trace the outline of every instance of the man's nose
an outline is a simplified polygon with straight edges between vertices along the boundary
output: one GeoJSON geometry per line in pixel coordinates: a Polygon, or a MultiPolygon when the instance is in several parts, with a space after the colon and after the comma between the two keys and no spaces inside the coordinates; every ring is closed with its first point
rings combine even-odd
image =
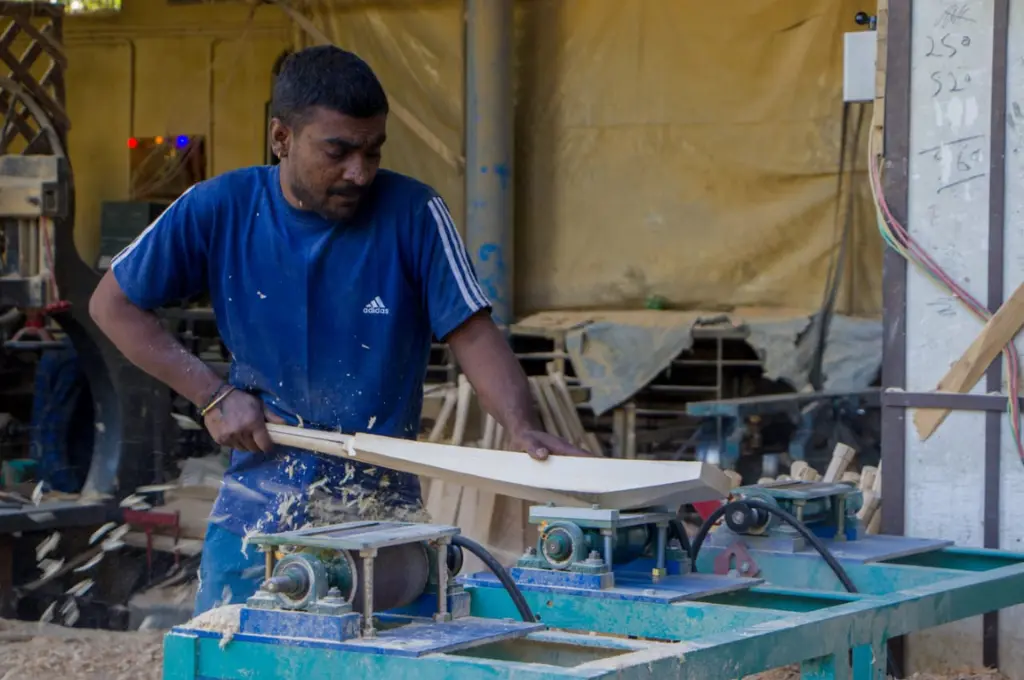
{"type": "Polygon", "coordinates": [[[369,183],[372,176],[372,170],[371,165],[368,160],[360,155],[357,155],[349,160],[346,166],[344,178],[347,182],[361,187],[365,186],[369,183]]]}

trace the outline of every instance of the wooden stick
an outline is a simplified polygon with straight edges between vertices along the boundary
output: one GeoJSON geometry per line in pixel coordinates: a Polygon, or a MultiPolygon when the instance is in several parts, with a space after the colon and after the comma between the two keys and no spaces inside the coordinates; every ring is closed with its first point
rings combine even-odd
{"type": "MultiPolygon", "coordinates": [[[[1010,343],[1024,325],[1024,284],[1021,284],[1010,297],[987,322],[972,344],[939,382],[935,391],[965,394],[972,390],[1004,347],[1010,343]]],[[[951,409],[918,409],[914,415],[914,424],[921,441],[927,440],[949,415],[951,409]]]]}
{"type": "Polygon", "coordinates": [[[878,468],[873,466],[864,466],[861,470],[859,489],[863,492],[873,489],[874,482],[878,474],[878,468]]]}
{"type": "Polygon", "coordinates": [[[448,388],[444,394],[444,400],[441,407],[436,421],[428,437],[428,441],[434,443],[439,442],[443,436],[449,420],[456,406],[457,398],[457,390],[453,388],[448,388]]]}
{"type": "Polygon", "coordinates": [[[538,383],[541,389],[543,395],[547,402],[556,425],[557,435],[571,441],[572,437],[571,430],[564,413],[560,406],[558,398],[554,392],[554,388],[550,380],[545,378],[538,378],[538,383]]]}
{"type": "Polygon", "coordinates": [[[823,482],[830,483],[835,483],[840,479],[854,459],[856,452],[853,448],[838,442],[835,448],[828,468],[822,479],[823,482]]]}
{"type": "Polygon", "coordinates": [[[572,443],[579,446],[584,444],[585,431],[574,402],[569,391],[563,375],[556,371],[549,374],[554,393],[565,415],[572,439],[572,443]]]}
{"type": "Polygon", "coordinates": [[[528,379],[531,393],[536,403],[545,431],[551,434],[558,435],[558,430],[549,405],[541,389],[538,378],[534,377],[529,377],[528,379]]]}

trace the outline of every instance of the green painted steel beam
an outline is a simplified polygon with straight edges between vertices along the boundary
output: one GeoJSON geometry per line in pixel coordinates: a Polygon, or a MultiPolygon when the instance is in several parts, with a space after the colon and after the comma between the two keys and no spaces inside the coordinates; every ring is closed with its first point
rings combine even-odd
{"type": "MultiPolygon", "coordinates": [[[[525,639],[477,647],[462,653],[434,654],[414,659],[377,654],[337,651],[312,645],[255,643],[237,638],[221,650],[217,639],[172,632],[168,635],[165,650],[165,680],[297,678],[312,680],[336,676],[342,670],[348,678],[404,677],[470,680],[555,680],[561,678],[613,678],[623,680],[733,678],[799,662],[803,677],[824,680],[879,677],[884,666],[884,643],[890,638],[1024,602],[1024,565],[1016,564],[913,587],[886,597],[867,597],[801,613],[752,610],[752,618],[735,629],[715,631],[742,620],[737,612],[713,613],[722,605],[706,605],[704,635],[676,644],[652,644],[635,652],[636,644],[594,635],[576,635],[553,632],[534,634],[525,639]],[[848,658],[854,649],[853,669],[848,658]]],[[[567,617],[572,607],[590,606],[597,600],[571,595],[548,596],[552,606],[540,609],[543,616],[557,610],[567,617]]],[[[615,609],[608,600],[590,615],[622,618],[624,625],[631,626],[627,606],[615,609]]],[[[690,617],[701,611],[700,603],[661,606],[662,618],[677,610],[690,617]]],[[[693,633],[697,623],[689,618],[676,629],[693,633]]],[[[602,622],[591,617],[579,630],[592,630],[602,622]]],[[[471,594],[474,599],[486,596],[479,588],[471,594]]],[[[654,625],[646,613],[637,620],[654,625]]]]}
{"type": "MultiPolygon", "coordinates": [[[[958,578],[968,573],[995,569],[1024,563],[1024,556],[1010,555],[1004,553],[984,555],[972,550],[947,549],[899,560],[872,563],[842,562],[843,567],[861,594],[881,595],[958,578]]],[[[760,570],[759,577],[776,586],[803,589],[807,588],[824,591],[845,591],[834,572],[816,553],[795,555],[769,552],[751,552],[760,570]]],[[[722,548],[707,546],[702,548],[698,560],[698,569],[703,573],[714,573],[714,557],[721,552],[722,548]]]]}

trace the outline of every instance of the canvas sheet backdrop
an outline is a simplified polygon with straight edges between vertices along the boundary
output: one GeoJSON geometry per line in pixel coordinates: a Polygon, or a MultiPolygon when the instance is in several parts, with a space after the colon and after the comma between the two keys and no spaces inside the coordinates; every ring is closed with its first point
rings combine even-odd
{"type": "MultiPolygon", "coordinates": [[[[735,306],[781,306],[809,310],[818,306],[835,240],[834,221],[842,107],[842,37],[863,5],[849,0],[750,0],[714,3],[677,0],[522,0],[516,4],[516,311],[635,307],[649,295],[661,295],[674,306],[693,309],[728,309],[735,306]]],[[[464,39],[462,0],[307,0],[303,10],[332,41],[361,55],[375,68],[393,100],[410,111],[447,148],[462,154],[464,39]]],[[[838,309],[849,314],[874,315],[880,311],[882,245],[876,234],[864,173],[870,114],[867,110],[858,158],[859,180],[852,259],[838,309]]],[[[464,197],[462,172],[392,115],[384,164],[433,184],[443,194],[461,223],[464,197]]]]}

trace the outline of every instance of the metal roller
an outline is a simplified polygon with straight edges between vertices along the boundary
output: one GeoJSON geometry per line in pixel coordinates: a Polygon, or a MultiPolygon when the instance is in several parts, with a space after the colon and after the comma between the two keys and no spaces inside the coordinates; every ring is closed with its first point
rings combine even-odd
{"type": "MultiPolygon", "coordinates": [[[[373,611],[383,611],[398,608],[411,604],[425,592],[430,578],[431,561],[424,543],[409,543],[379,549],[375,559],[373,572],[374,594],[373,611]]],[[[363,599],[362,588],[356,588],[353,606],[357,612],[363,610],[363,599]]],[[[354,555],[356,565],[357,583],[364,584],[363,562],[354,555]]]]}

